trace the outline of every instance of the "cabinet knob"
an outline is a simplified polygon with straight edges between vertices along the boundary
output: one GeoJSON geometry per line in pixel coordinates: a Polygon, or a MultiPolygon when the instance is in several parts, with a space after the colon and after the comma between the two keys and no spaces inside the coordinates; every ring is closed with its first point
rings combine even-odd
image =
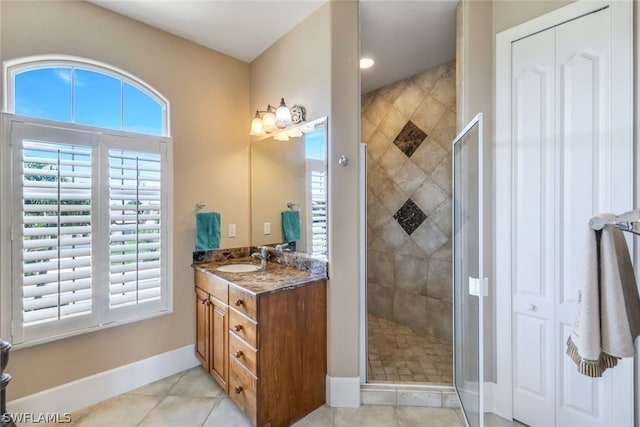
{"type": "Polygon", "coordinates": [[[235,355],[236,358],[239,358],[243,356],[243,352],[241,350],[237,350],[234,355],[235,355]]]}
{"type": "Polygon", "coordinates": [[[243,328],[243,326],[239,324],[238,324],[234,326],[235,331],[241,331],[243,328]]]}
{"type": "Polygon", "coordinates": [[[536,311],[537,309],[537,307],[533,304],[527,304],[527,309],[530,311],[536,311]]]}
{"type": "Polygon", "coordinates": [[[240,386],[236,386],[234,389],[234,391],[238,394],[240,394],[243,390],[244,389],[240,386]]]}
{"type": "Polygon", "coordinates": [[[211,304],[209,300],[203,300],[202,304],[206,306],[209,306],[211,304]]]}
{"type": "Polygon", "coordinates": [[[235,304],[235,306],[240,306],[244,304],[244,301],[241,299],[236,299],[235,304]]]}

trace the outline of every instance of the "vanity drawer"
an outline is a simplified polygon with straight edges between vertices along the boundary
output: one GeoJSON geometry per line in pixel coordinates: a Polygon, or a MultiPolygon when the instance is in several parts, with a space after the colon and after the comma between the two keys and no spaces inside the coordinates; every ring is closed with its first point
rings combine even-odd
{"type": "Polygon", "coordinates": [[[240,364],[235,360],[229,360],[229,394],[232,400],[238,405],[253,424],[257,426],[257,402],[256,398],[257,382],[257,378],[255,377],[240,364]]]}
{"type": "Polygon", "coordinates": [[[257,375],[257,351],[246,343],[231,331],[229,334],[229,355],[230,359],[234,359],[240,363],[255,375],[257,375]]]}
{"type": "Polygon", "coordinates": [[[226,281],[207,274],[194,268],[194,277],[195,285],[220,300],[226,304],[228,303],[229,299],[228,289],[229,287],[226,281]]]}
{"type": "Polygon", "coordinates": [[[229,302],[230,306],[242,313],[255,320],[257,320],[257,304],[256,297],[248,294],[233,286],[229,286],[229,302]]]}
{"type": "Polygon", "coordinates": [[[236,334],[238,336],[246,341],[255,348],[257,348],[257,323],[239,313],[233,308],[229,311],[229,330],[236,334]]]}

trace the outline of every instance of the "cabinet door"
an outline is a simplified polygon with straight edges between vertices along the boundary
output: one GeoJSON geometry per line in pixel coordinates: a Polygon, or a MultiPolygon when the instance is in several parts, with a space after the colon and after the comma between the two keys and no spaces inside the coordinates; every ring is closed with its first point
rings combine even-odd
{"type": "Polygon", "coordinates": [[[210,373],[217,382],[227,391],[228,354],[228,306],[215,298],[210,297],[211,319],[211,345],[210,349],[211,353],[210,369],[210,373]]]}
{"type": "Polygon", "coordinates": [[[205,369],[209,370],[210,333],[210,308],[209,295],[198,289],[196,289],[196,351],[196,355],[205,369]]]}

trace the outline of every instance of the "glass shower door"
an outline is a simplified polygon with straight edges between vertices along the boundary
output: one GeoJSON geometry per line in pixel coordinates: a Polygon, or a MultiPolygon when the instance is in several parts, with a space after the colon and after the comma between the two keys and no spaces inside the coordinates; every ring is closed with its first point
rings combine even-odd
{"type": "Polygon", "coordinates": [[[480,427],[484,426],[483,391],[483,300],[482,295],[486,295],[487,284],[483,270],[483,238],[481,225],[483,221],[482,196],[483,183],[482,168],[482,114],[478,114],[453,141],[453,244],[454,352],[454,384],[467,425],[471,427],[480,427]]]}

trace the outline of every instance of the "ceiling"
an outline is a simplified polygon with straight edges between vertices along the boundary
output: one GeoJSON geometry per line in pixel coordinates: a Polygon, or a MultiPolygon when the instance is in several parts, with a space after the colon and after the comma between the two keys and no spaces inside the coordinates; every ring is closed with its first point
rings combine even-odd
{"type": "MultiPolygon", "coordinates": [[[[88,0],[100,6],[247,62],[251,62],[275,42],[327,1],[325,0],[88,0]]],[[[458,0],[361,0],[360,6],[361,24],[361,51],[375,60],[376,64],[371,68],[362,72],[362,94],[451,60],[455,59],[455,10],[458,0]]]]}
{"type": "Polygon", "coordinates": [[[400,1],[361,0],[360,9],[361,55],[372,57],[375,61],[374,67],[361,71],[362,94],[368,92],[455,59],[455,29],[457,0],[426,0],[400,1]]]}

